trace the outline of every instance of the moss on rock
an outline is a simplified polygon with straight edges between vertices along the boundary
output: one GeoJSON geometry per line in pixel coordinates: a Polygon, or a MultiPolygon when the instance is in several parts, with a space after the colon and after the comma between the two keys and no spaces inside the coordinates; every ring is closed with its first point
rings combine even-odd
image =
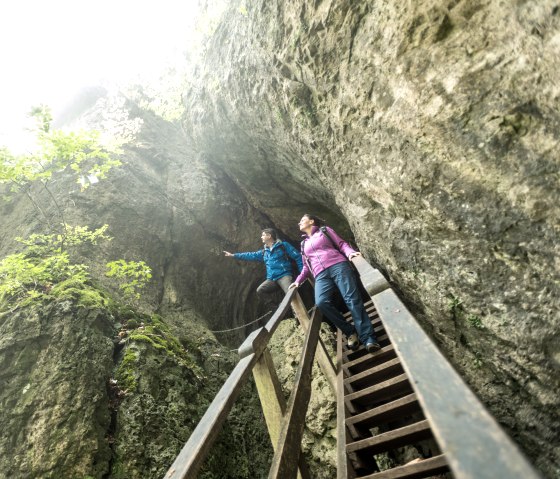
{"type": "MultiPolygon", "coordinates": [[[[237,360],[237,355],[226,350],[204,332],[199,339],[191,335],[188,351],[160,316],[138,315],[132,323],[140,326],[128,332],[117,360],[115,377],[119,386],[125,393],[117,411],[112,478],[139,478],[163,476],[186,441],[237,360]],[[195,344],[203,345],[204,351],[196,348],[195,344]]],[[[253,387],[249,383],[230,416],[199,476],[205,479],[223,478],[226,470],[229,478],[265,477],[271,457],[271,449],[259,404],[253,387]]],[[[192,318],[182,317],[186,328],[200,330],[189,325],[192,318]]],[[[126,325],[131,324],[132,318],[128,318],[126,325]]]]}
{"type": "Polygon", "coordinates": [[[29,477],[57,478],[90,476],[100,478],[110,471],[111,450],[105,436],[110,422],[106,382],[111,375],[113,346],[111,318],[109,312],[98,310],[92,311],[78,306],[76,302],[49,299],[48,301],[36,301],[11,313],[0,313],[0,401],[3,413],[0,417],[0,477],[20,478],[29,477]]]}

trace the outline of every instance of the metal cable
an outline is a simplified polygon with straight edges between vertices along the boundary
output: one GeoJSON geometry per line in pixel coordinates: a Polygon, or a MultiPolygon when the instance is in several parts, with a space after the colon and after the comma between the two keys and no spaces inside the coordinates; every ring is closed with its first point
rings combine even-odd
{"type": "Polygon", "coordinates": [[[234,328],[222,330],[210,330],[210,332],[215,333],[220,333],[229,332],[241,329],[246,327],[259,321],[268,315],[272,313],[272,311],[268,311],[267,313],[251,322],[244,324],[234,328]]]}

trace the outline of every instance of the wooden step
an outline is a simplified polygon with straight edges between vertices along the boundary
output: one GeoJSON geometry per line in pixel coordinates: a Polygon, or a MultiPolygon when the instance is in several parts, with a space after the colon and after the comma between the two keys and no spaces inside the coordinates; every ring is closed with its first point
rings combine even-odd
{"type": "Polygon", "coordinates": [[[380,453],[385,452],[426,439],[431,438],[432,434],[428,420],[423,420],[416,423],[391,431],[380,434],[370,438],[365,439],[348,444],[346,449],[347,453],[358,452],[371,454],[375,455],[380,453]]]}
{"type": "Polygon", "coordinates": [[[375,334],[378,336],[378,335],[385,334],[385,330],[383,326],[380,322],[372,322],[373,329],[375,334]]]}
{"type": "MultiPolygon", "coordinates": [[[[383,324],[379,321],[372,320],[371,323],[373,328],[377,335],[385,332],[385,329],[383,324]]],[[[347,321],[347,322],[350,326],[354,327],[354,322],[352,321],[347,321]]]]}
{"type": "Polygon", "coordinates": [[[415,412],[420,411],[420,408],[416,394],[414,393],[374,408],[346,419],[346,424],[350,427],[373,427],[398,419],[415,412]]]}
{"type": "Polygon", "coordinates": [[[352,374],[356,374],[396,357],[396,353],[392,345],[387,345],[377,352],[372,354],[364,354],[357,358],[347,362],[344,365],[345,369],[349,370],[352,374]]]}
{"type": "Polygon", "coordinates": [[[446,459],[443,455],[437,455],[439,456],[432,457],[384,471],[361,477],[360,479],[418,479],[430,477],[448,472],[449,470],[446,459]]]}
{"type": "MultiPolygon", "coordinates": [[[[365,348],[363,344],[360,343],[360,346],[355,350],[351,350],[344,344],[343,351],[343,360],[351,361],[365,354],[369,354],[365,348]]],[[[376,339],[382,347],[390,344],[389,337],[385,334],[380,334],[382,335],[377,335],[376,339]]]]}
{"type": "MultiPolygon", "coordinates": [[[[366,313],[369,315],[373,314],[377,315],[377,311],[371,301],[368,302],[363,304],[366,309],[366,313]]],[[[349,318],[353,315],[349,312],[351,311],[347,311],[341,315],[345,318],[349,318]]]]}
{"type": "Polygon", "coordinates": [[[356,390],[388,379],[389,378],[403,373],[403,369],[398,357],[368,369],[360,373],[354,375],[344,380],[345,386],[349,386],[356,390]]]}
{"type": "MultiPolygon", "coordinates": [[[[366,312],[371,321],[374,322],[374,321],[380,324],[381,324],[381,321],[378,312],[374,310],[366,310],[366,312]]],[[[347,322],[351,324],[353,324],[353,319],[350,312],[346,312],[348,313],[343,314],[343,319],[347,322]]]]}
{"type": "Polygon", "coordinates": [[[406,374],[402,374],[393,378],[355,392],[345,395],[345,400],[361,406],[371,406],[396,397],[411,393],[412,392],[412,388],[406,374]]]}

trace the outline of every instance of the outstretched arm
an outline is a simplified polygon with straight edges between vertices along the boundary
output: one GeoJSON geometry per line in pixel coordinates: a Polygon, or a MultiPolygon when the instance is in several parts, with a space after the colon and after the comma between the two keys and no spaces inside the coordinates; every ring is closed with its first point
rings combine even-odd
{"type": "Polygon", "coordinates": [[[247,261],[265,262],[264,261],[264,250],[260,250],[255,252],[234,253],[232,256],[236,259],[247,261]]]}

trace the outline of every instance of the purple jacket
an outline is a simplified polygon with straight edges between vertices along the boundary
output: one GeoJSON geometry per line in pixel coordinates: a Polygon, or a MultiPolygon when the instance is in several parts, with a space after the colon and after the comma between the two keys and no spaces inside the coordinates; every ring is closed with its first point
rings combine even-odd
{"type": "Polygon", "coordinates": [[[342,253],[335,248],[330,240],[321,232],[319,227],[313,226],[312,232],[311,236],[304,235],[304,248],[303,267],[301,272],[294,282],[300,284],[309,277],[310,273],[315,277],[330,266],[346,261],[348,256],[356,251],[349,246],[333,229],[327,226],[327,230],[331,238],[339,247],[342,253]]]}

